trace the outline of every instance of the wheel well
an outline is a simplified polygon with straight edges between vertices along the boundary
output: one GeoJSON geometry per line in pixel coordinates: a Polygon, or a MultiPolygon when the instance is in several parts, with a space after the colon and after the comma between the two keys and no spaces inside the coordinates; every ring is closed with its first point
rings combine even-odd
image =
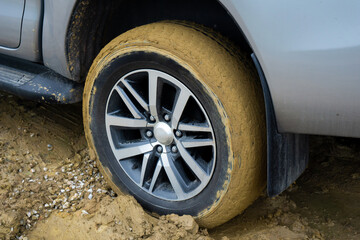
{"type": "Polygon", "coordinates": [[[206,26],[220,33],[224,36],[228,38],[244,51],[252,52],[248,43],[237,24],[226,10],[217,0],[199,0],[195,1],[187,0],[156,0],[152,1],[134,0],[96,0],[92,1],[84,0],[79,0],[74,8],[67,34],[66,43],[67,59],[72,79],[78,81],[84,81],[93,60],[99,52],[106,44],[119,35],[124,32],[135,27],[146,24],[163,20],[181,20],[193,22],[206,26]]]}

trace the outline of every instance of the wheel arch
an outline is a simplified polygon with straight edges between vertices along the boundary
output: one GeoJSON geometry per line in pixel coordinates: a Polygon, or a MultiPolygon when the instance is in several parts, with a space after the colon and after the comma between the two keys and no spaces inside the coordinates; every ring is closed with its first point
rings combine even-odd
{"type": "Polygon", "coordinates": [[[66,58],[69,72],[72,79],[79,82],[84,81],[87,73],[93,60],[102,48],[113,39],[126,31],[138,26],[164,20],[180,20],[192,22],[206,26],[220,33],[228,38],[243,50],[251,54],[251,48],[241,30],[226,8],[217,0],[201,0],[197,1],[183,0],[165,1],[167,0],[146,1],[138,0],[128,1],[130,0],[120,1],[110,0],[106,1],[96,0],[92,1],[84,0],[78,0],[73,9],[67,30],[65,47],[66,51],[66,58]]]}

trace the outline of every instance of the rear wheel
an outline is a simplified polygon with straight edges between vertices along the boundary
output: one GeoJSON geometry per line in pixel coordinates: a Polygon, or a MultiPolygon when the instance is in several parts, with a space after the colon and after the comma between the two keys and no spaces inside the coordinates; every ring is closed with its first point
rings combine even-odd
{"type": "Polygon", "coordinates": [[[255,75],[246,60],[240,61],[237,55],[232,55],[228,48],[222,46],[223,40],[200,27],[176,22],[160,22],[136,28],[119,36],[106,46],[95,60],[91,68],[86,82],[84,98],[84,123],[90,148],[95,152],[100,162],[102,172],[116,191],[130,193],[149,211],[164,214],[172,213],[193,215],[202,226],[213,227],[222,223],[235,216],[255,200],[263,188],[265,180],[264,161],[264,124],[261,92],[253,79],[255,75]]]}

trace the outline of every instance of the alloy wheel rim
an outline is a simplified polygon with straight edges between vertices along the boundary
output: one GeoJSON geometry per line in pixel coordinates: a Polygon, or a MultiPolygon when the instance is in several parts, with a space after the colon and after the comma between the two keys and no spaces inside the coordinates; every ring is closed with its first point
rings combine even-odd
{"type": "Polygon", "coordinates": [[[198,99],[182,82],[168,74],[159,70],[147,69],[140,69],[129,73],[120,78],[111,90],[107,100],[105,114],[106,134],[116,161],[132,181],[144,191],[160,199],[170,201],[180,201],[192,198],[205,189],[212,177],[214,172],[216,159],[216,148],[214,132],[209,117],[198,99]]]}

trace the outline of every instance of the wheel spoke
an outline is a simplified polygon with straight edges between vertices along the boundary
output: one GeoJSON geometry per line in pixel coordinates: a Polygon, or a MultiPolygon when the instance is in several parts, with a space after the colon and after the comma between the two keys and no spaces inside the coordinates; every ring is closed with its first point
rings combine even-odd
{"type": "Polygon", "coordinates": [[[184,110],[190,96],[190,93],[187,91],[181,90],[179,95],[176,101],[173,112],[172,121],[172,128],[175,129],[176,129],[181,116],[184,110]]]}
{"type": "Polygon", "coordinates": [[[158,91],[157,93],[158,87],[158,76],[155,72],[151,71],[148,71],[149,81],[149,106],[150,114],[158,120],[157,104],[158,100],[158,91]]]}
{"type": "Polygon", "coordinates": [[[197,139],[189,138],[191,139],[186,139],[182,141],[181,140],[182,145],[186,148],[193,148],[197,147],[212,146],[214,145],[214,140],[212,139],[197,139]]]}
{"type": "Polygon", "coordinates": [[[182,144],[182,143],[177,140],[176,139],[176,144],[178,148],[178,150],[181,156],[189,167],[201,182],[205,180],[208,177],[207,174],[194,159],[188,152],[182,144]]]}
{"type": "Polygon", "coordinates": [[[130,111],[134,118],[142,118],[141,115],[141,113],[139,111],[130,99],[126,94],[123,89],[121,89],[118,85],[115,89],[130,111]]]}
{"type": "Polygon", "coordinates": [[[183,123],[179,123],[178,130],[184,131],[199,132],[211,132],[211,128],[209,126],[202,124],[203,125],[187,124],[183,123]]]}
{"type": "Polygon", "coordinates": [[[146,127],[147,123],[147,121],[143,119],[137,119],[122,117],[109,114],[107,114],[106,119],[107,124],[111,126],[125,127],[130,128],[142,128],[146,127]]]}
{"type": "Polygon", "coordinates": [[[143,142],[124,144],[122,144],[122,148],[116,149],[114,150],[115,158],[119,160],[135,156],[142,154],[147,153],[153,150],[153,148],[151,144],[147,141],[141,141],[143,142]]]}
{"type": "Polygon", "coordinates": [[[138,102],[146,111],[149,111],[149,109],[148,105],[144,100],[137,92],[129,83],[126,79],[125,79],[121,81],[124,85],[129,91],[132,95],[138,102]]]}
{"type": "Polygon", "coordinates": [[[168,156],[165,152],[161,156],[161,160],[166,173],[172,186],[174,190],[176,195],[177,195],[178,199],[181,199],[185,197],[185,193],[181,185],[181,184],[176,176],[177,175],[179,175],[176,170],[176,174],[174,171],[174,168],[170,163],[168,156]]]}
{"type": "Polygon", "coordinates": [[[155,184],[157,180],[161,170],[163,166],[161,161],[159,159],[155,169],[154,173],[152,177],[151,182],[149,189],[150,192],[153,192],[155,184]]]}
{"type": "Polygon", "coordinates": [[[216,143],[213,128],[208,115],[201,103],[188,87],[174,77],[164,72],[153,69],[137,69],[122,76],[112,88],[111,93],[108,97],[105,112],[105,122],[106,132],[112,152],[120,166],[130,178],[140,189],[148,194],[165,201],[181,201],[191,199],[205,189],[214,173],[216,160],[216,143]]]}
{"type": "Polygon", "coordinates": [[[141,174],[140,181],[140,186],[143,186],[144,182],[145,175],[148,163],[148,161],[150,157],[150,153],[146,153],[148,154],[144,154],[142,164],[141,174]]]}

